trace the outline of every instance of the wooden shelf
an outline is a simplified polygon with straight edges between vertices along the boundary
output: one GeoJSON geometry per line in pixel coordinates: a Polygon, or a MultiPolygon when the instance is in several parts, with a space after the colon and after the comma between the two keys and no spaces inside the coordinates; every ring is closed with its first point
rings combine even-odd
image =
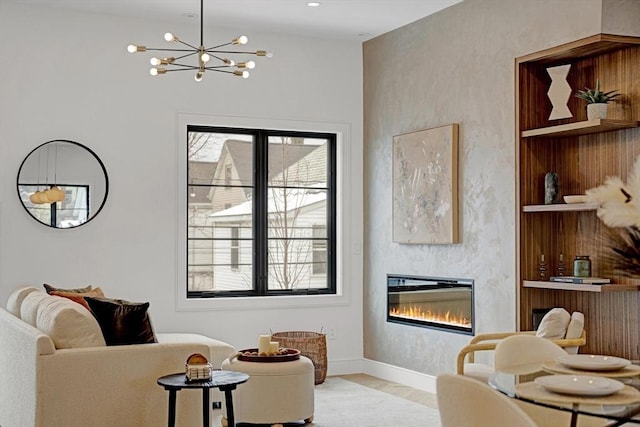
{"type": "Polygon", "coordinates": [[[640,122],[633,120],[608,120],[596,119],[598,120],[583,121],[553,126],[523,131],[522,138],[543,137],[564,137],[575,136],[606,132],[639,127],[640,122]]]}
{"type": "Polygon", "coordinates": [[[526,205],[522,207],[522,211],[526,213],[547,212],[555,212],[578,211],[592,211],[597,210],[599,204],[595,203],[578,203],[574,204],[562,204],[540,205],[526,205]]]}
{"type": "Polygon", "coordinates": [[[625,292],[623,291],[631,292],[640,290],[640,286],[636,285],[612,284],[580,284],[556,282],[540,281],[528,281],[523,281],[523,286],[529,288],[564,290],[588,292],[595,292],[599,293],[606,292],[625,292]]]}

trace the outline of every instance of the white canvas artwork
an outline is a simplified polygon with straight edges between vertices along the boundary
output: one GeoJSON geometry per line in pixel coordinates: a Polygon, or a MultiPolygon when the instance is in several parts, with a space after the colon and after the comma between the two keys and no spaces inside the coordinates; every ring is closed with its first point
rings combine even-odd
{"type": "Polygon", "coordinates": [[[458,124],[450,124],[445,126],[394,136],[393,141],[393,241],[398,243],[417,244],[450,244],[459,242],[458,229],[457,159],[458,155],[458,124]]]}

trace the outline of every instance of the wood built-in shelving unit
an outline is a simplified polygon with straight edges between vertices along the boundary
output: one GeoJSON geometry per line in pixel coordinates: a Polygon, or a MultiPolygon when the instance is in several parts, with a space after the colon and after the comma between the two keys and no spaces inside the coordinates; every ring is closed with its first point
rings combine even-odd
{"type": "Polygon", "coordinates": [[[587,345],[580,350],[584,353],[607,354],[640,360],[640,278],[631,278],[618,274],[608,259],[607,229],[597,217],[597,205],[589,203],[544,205],[544,174],[555,171],[559,177],[559,201],[565,195],[584,194],[587,189],[602,185],[608,176],[619,176],[625,181],[635,160],[640,154],[640,37],[599,34],[594,36],[521,57],[516,59],[516,142],[517,164],[517,259],[519,326],[521,330],[533,330],[531,313],[534,308],[564,307],[569,311],[582,311],[586,316],[587,345]],[[573,90],[594,86],[596,79],[600,80],[603,91],[618,90],[622,95],[617,102],[610,103],[607,120],[587,120],[584,101],[571,96],[567,104],[574,117],[558,120],[548,121],[552,106],[547,96],[551,81],[546,68],[571,63],[567,79],[573,90]],[[564,256],[568,276],[572,272],[572,259],[577,255],[590,255],[592,262],[592,275],[611,278],[612,283],[604,285],[562,283],[539,280],[539,260],[544,253],[549,276],[555,276],[560,253],[564,256]]]}

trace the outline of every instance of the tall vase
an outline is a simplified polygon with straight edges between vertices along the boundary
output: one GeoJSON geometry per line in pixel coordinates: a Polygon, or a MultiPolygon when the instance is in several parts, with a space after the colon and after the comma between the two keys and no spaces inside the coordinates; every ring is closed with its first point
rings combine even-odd
{"type": "Polygon", "coordinates": [[[593,120],[602,119],[606,119],[607,114],[607,110],[608,104],[606,103],[593,103],[591,104],[587,104],[587,118],[589,121],[593,120]]]}

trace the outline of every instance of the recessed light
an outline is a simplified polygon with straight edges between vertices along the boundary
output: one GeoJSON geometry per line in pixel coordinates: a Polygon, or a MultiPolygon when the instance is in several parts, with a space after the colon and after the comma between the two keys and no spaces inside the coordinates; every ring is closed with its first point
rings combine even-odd
{"type": "Polygon", "coordinates": [[[315,7],[320,6],[321,3],[319,2],[309,2],[306,4],[310,7],[315,7]]]}

